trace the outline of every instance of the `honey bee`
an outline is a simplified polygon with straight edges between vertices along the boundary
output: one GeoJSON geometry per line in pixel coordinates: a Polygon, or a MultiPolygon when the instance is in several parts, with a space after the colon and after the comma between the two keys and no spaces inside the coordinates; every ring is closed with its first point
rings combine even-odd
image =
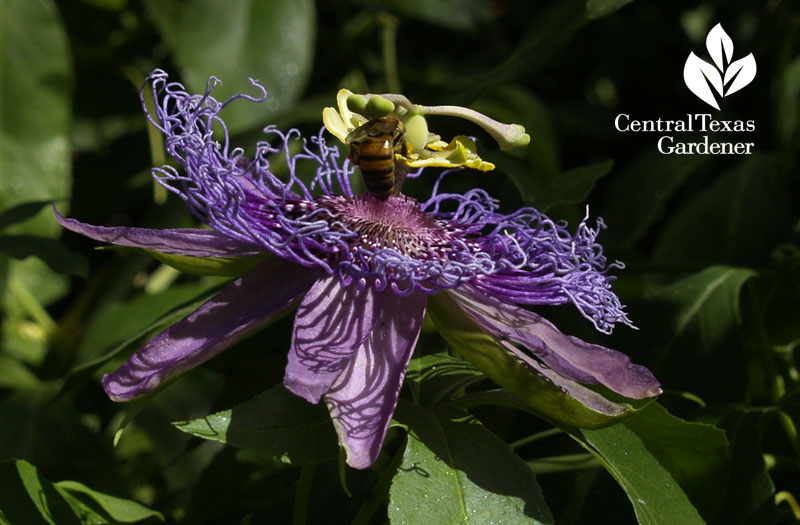
{"type": "Polygon", "coordinates": [[[384,201],[394,194],[398,194],[406,177],[408,170],[406,166],[396,163],[395,154],[409,155],[409,151],[405,139],[405,133],[403,123],[392,115],[372,119],[348,134],[345,141],[350,147],[348,157],[352,162],[360,168],[363,180],[367,190],[379,200],[384,201]]]}

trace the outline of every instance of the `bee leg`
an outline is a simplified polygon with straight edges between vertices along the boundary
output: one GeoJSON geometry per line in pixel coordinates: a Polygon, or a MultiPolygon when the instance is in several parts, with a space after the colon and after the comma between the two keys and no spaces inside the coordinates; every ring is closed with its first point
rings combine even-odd
{"type": "Polygon", "coordinates": [[[403,164],[399,163],[395,163],[394,170],[394,187],[392,195],[396,196],[401,194],[401,189],[406,179],[407,175],[409,171],[409,168],[403,164]]]}
{"type": "Polygon", "coordinates": [[[360,157],[356,148],[354,147],[350,147],[348,153],[347,158],[350,160],[353,165],[359,165],[360,157]]]}

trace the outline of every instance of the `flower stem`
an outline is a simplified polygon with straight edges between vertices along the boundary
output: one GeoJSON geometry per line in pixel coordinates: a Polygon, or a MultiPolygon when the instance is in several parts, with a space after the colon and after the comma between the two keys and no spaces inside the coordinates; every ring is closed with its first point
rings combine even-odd
{"type": "Polygon", "coordinates": [[[534,434],[521,439],[514,442],[509,445],[512,450],[516,450],[516,449],[528,444],[536,441],[542,439],[563,433],[563,431],[559,428],[554,428],[534,434]]]}
{"type": "Polygon", "coordinates": [[[298,483],[298,487],[295,496],[293,516],[293,525],[305,525],[308,521],[308,511],[311,488],[316,467],[316,465],[312,463],[302,466],[298,483]]]}
{"type": "Polygon", "coordinates": [[[46,310],[36,298],[18,279],[13,278],[8,281],[9,290],[24,309],[44,332],[49,338],[56,330],[58,326],[46,310]]]}
{"type": "Polygon", "coordinates": [[[368,524],[387,497],[393,480],[396,473],[402,462],[405,450],[405,446],[401,446],[396,452],[387,466],[381,472],[370,497],[362,506],[350,525],[363,525],[368,524]]]}
{"type": "MultiPolygon", "coordinates": [[[[164,146],[163,135],[153,126],[147,121],[147,129],[151,155],[152,164],[155,166],[161,166],[167,163],[164,146]]],[[[137,90],[144,84],[145,78],[139,70],[133,66],[124,66],[122,69],[124,74],[132,83],[137,90]]],[[[153,199],[156,204],[163,204],[167,199],[167,190],[154,179],[153,182],[153,199]]],[[[144,102],[149,113],[155,116],[155,103],[153,99],[153,93],[146,89],[142,91],[144,98],[144,102]]]]}
{"type": "Polygon", "coordinates": [[[382,11],[378,16],[378,20],[382,27],[381,31],[385,77],[387,87],[390,92],[399,93],[401,90],[397,63],[396,46],[398,19],[390,14],[382,11]]]}
{"type": "Polygon", "coordinates": [[[530,141],[530,137],[525,131],[523,126],[516,124],[505,124],[497,121],[481,113],[471,109],[458,106],[442,105],[444,106],[418,106],[425,115],[439,115],[459,117],[470,121],[478,125],[491,135],[502,149],[508,149],[527,145],[530,141]]]}
{"type": "MultiPolygon", "coordinates": [[[[503,150],[526,146],[531,141],[523,126],[516,124],[504,124],[470,108],[449,105],[435,106],[428,106],[413,104],[406,96],[395,93],[386,93],[379,96],[392,102],[397,106],[403,108],[413,114],[448,116],[462,118],[476,124],[486,131],[497,143],[503,150]]],[[[376,95],[367,95],[371,97],[376,95]]]]}
{"type": "Polygon", "coordinates": [[[180,271],[168,265],[162,264],[150,274],[144,286],[144,289],[147,294],[153,294],[161,292],[165,290],[181,275],[180,271]]]}
{"type": "Polygon", "coordinates": [[[775,496],[775,504],[778,505],[784,502],[786,502],[790,509],[796,521],[800,521],[800,507],[796,500],[790,492],[786,491],[780,491],[775,496]]]}
{"type": "Polygon", "coordinates": [[[537,476],[544,474],[564,472],[570,472],[598,468],[603,465],[598,459],[591,454],[587,453],[576,454],[547,457],[525,462],[537,476]]]}

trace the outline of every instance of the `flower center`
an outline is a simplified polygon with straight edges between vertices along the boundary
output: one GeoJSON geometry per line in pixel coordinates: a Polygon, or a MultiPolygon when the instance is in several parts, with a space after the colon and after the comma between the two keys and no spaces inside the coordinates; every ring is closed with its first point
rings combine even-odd
{"type": "Polygon", "coordinates": [[[384,202],[368,194],[363,194],[351,198],[332,196],[321,198],[318,203],[333,213],[337,221],[341,222],[346,228],[358,234],[358,238],[352,242],[352,252],[361,248],[373,251],[384,249],[391,249],[415,259],[440,259],[445,257],[445,251],[449,251],[453,241],[460,237],[451,226],[424,213],[415,199],[403,195],[391,197],[384,202]]]}

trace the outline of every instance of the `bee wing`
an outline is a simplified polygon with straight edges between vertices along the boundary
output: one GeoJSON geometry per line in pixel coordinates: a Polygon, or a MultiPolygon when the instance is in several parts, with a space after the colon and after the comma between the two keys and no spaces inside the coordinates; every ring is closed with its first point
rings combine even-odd
{"type": "Polygon", "coordinates": [[[397,118],[387,116],[370,120],[352,131],[346,136],[345,141],[347,143],[359,142],[369,137],[396,136],[403,133],[403,127],[401,122],[397,118]]]}
{"type": "Polygon", "coordinates": [[[351,131],[346,137],[344,141],[348,144],[361,141],[369,136],[369,128],[370,122],[368,122],[351,131]]]}
{"type": "Polygon", "coordinates": [[[370,136],[379,136],[388,135],[393,136],[402,132],[402,124],[397,118],[387,116],[369,121],[372,125],[369,131],[370,136]]]}

